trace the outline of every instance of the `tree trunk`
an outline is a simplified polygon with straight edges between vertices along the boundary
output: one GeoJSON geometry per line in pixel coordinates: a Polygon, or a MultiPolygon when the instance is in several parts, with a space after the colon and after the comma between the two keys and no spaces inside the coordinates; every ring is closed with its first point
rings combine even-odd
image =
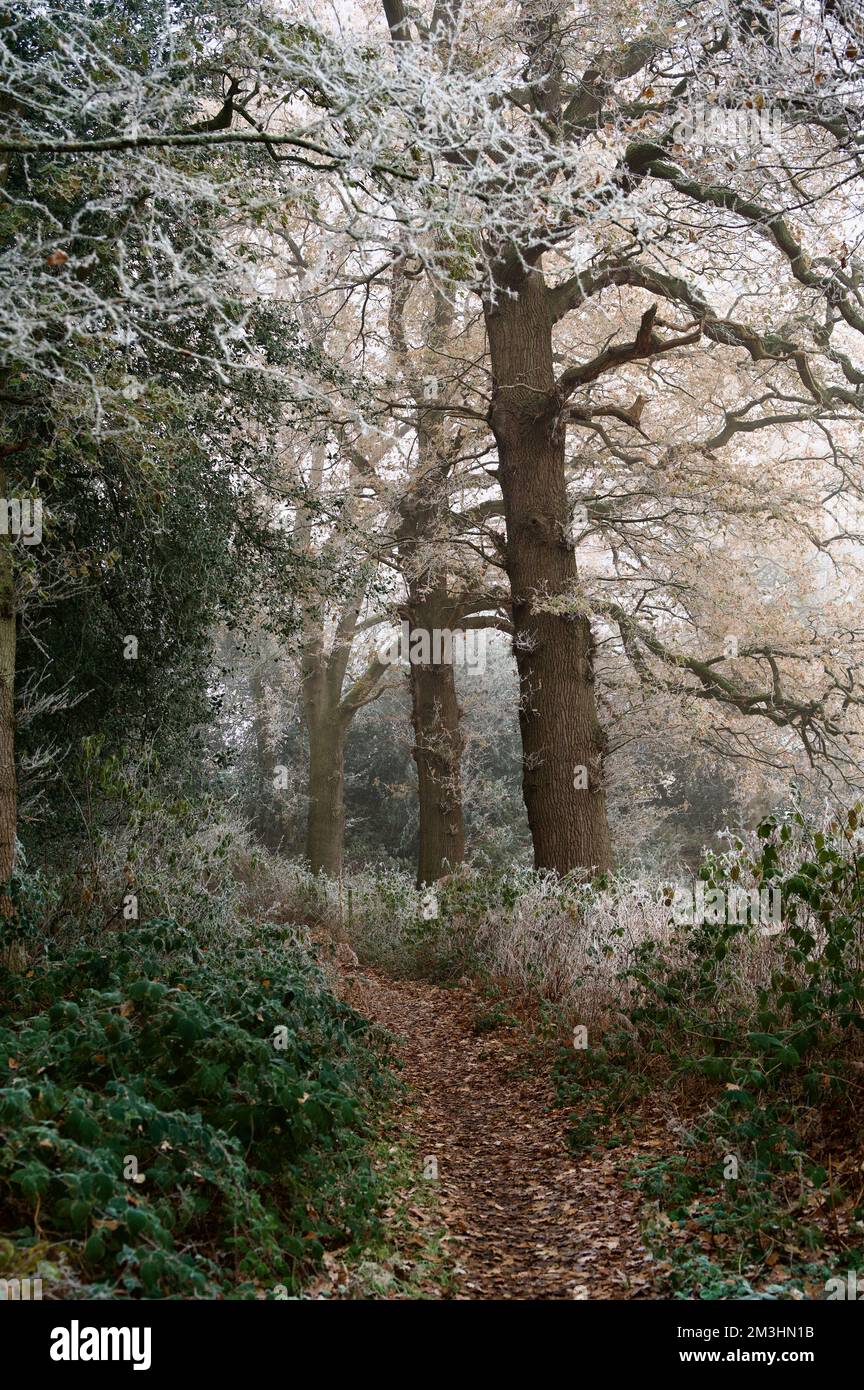
{"type": "MultiPolygon", "coordinates": [[[[434,665],[411,664],[410,669],[414,739],[413,755],[418,773],[419,815],[418,886],[433,883],[459,866],[464,861],[465,837],[461,787],[461,759],[463,748],[461,713],[456,692],[453,662],[442,662],[434,665]]],[[[438,615],[425,605],[415,611],[415,626],[443,626],[438,615]]]]}
{"type": "Polygon", "coordinates": [[[309,802],[306,843],[306,857],[313,872],[339,876],[342,868],[345,812],[344,795],[344,752],[346,727],[339,717],[330,717],[326,713],[308,719],[309,751],[309,802]]]}
{"type": "MultiPolygon", "coordinates": [[[[453,662],[442,660],[430,665],[409,662],[414,740],[412,755],[417,766],[419,807],[418,886],[433,883],[462,864],[466,852],[461,783],[461,759],[464,746],[453,662]]],[[[434,633],[452,629],[460,614],[449,593],[446,570],[439,569],[434,547],[425,552],[430,538],[441,532],[449,503],[445,480],[452,464],[440,437],[440,430],[430,426],[426,411],[419,411],[417,433],[419,462],[418,477],[400,501],[399,552],[408,593],[407,612],[411,631],[424,630],[434,654],[434,633]]]]}
{"type": "MultiPolygon", "coordinates": [[[[459,443],[446,431],[440,405],[452,393],[453,381],[433,385],[434,407],[428,405],[429,377],[423,378],[424,369],[436,373],[446,356],[446,346],[453,332],[454,308],[448,297],[436,289],[425,338],[430,357],[411,353],[405,331],[405,312],[412,286],[402,270],[394,273],[389,320],[392,347],[413,393],[416,409],[417,467],[399,503],[398,554],[408,594],[406,610],[411,630],[426,630],[431,643],[435,631],[451,630],[460,617],[459,602],[450,594],[446,561],[442,562],[441,536],[447,536],[450,525],[449,481],[459,452],[459,443]]],[[[466,852],[461,782],[462,730],[452,661],[426,665],[410,663],[414,757],[417,768],[419,809],[418,886],[433,883],[462,864],[466,852]]]]}
{"type": "Polygon", "coordinates": [[[323,872],[337,876],[341,873],[345,823],[344,755],[348,731],[355,716],[372,698],[389,665],[375,654],[364,669],[343,691],[360,605],[358,597],[344,608],[337,621],[332,646],[325,651],[322,627],[309,623],[302,661],[302,698],[309,743],[309,801],[306,844],[306,856],[314,872],[323,872]]]}
{"type": "Polygon", "coordinates": [[[284,790],[277,786],[276,775],[277,761],[269,727],[265,685],[260,665],[255,665],[251,673],[250,686],[253,708],[253,734],[255,747],[257,780],[260,788],[268,788],[265,795],[259,790],[251,825],[258,840],[270,849],[276,851],[282,849],[286,836],[286,818],[284,810],[284,790]]]}
{"type": "Polygon", "coordinates": [[[542,602],[564,595],[578,599],[578,579],[574,551],[569,540],[565,466],[565,430],[561,422],[552,353],[552,329],[543,277],[538,269],[522,277],[516,295],[502,293],[486,313],[493,377],[493,394],[490,421],[499,451],[499,480],[504,501],[507,533],[507,567],[512,593],[515,654],[520,678],[520,725],[523,749],[523,792],[534,846],[535,866],[565,873],[575,868],[604,871],[612,867],[603,773],[606,741],[596,713],[593,667],[594,645],[588,616],[537,611],[542,602]]]}

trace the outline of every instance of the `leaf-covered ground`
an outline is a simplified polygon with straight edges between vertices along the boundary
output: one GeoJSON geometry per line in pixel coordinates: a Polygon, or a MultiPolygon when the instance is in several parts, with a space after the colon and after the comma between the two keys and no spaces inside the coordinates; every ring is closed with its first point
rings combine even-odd
{"type": "Polygon", "coordinates": [[[490,1014],[488,1003],[472,988],[443,988],[426,982],[394,979],[365,969],[345,979],[344,991],[352,1005],[394,1035],[408,1090],[400,1121],[415,1149],[421,1169],[434,1157],[438,1176],[425,1179],[434,1186],[451,1261],[451,1287],[438,1295],[463,1299],[641,1299],[661,1296],[657,1266],[639,1238],[638,1197],[624,1186],[622,1155],[614,1151],[575,1157],[567,1149],[568,1112],[555,1104],[548,1059],[538,1041],[516,1021],[490,1014]]]}

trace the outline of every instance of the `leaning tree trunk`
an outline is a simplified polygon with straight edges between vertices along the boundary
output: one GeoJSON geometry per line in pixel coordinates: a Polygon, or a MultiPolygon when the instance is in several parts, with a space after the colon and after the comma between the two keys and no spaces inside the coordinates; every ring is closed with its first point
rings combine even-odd
{"type": "MultiPolygon", "coordinates": [[[[419,806],[418,886],[433,883],[462,864],[465,852],[465,836],[461,786],[461,760],[463,749],[461,714],[456,691],[453,661],[427,665],[411,663],[410,670],[414,740],[413,756],[417,767],[419,806]]],[[[440,616],[425,605],[415,611],[414,626],[443,627],[440,616]]]]}
{"type": "Polygon", "coordinates": [[[502,294],[486,314],[493,378],[493,396],[490,421],[499,449],[499,480],[504,501],[507,533],[507,567],[512,593],[515,654],[520,678],[520,722],[523,750],[523,791],[534,848],[535,866],[565,872],[575,868],[607,870],[612,864],[603,775],[606,741],[596,713],[593,667],[594,645],[589,619],[584,614],[543,612],[542,605],[563,595],[578,599],[577,567],[569,538],[565,472],[565,431],[560,420],[561,404],[556,392],[552,350],[552,326],[541,272],[525,275],[516,295],[502,294]]]}
{"type": "Polygon", "coordinates": [[[313,872],[339,876],[341,872],[344,836],[345,808],[344,755],[346,727],[340,716],[330,717],[326,713],[308,719],[309,755],[309,778],[308,783],[309,803],[306,842],[306,857],[313,872]]]}

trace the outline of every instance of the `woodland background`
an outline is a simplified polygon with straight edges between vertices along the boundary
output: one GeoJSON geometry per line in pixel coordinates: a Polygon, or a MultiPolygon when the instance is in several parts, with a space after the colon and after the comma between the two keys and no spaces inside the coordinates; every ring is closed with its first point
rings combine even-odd
{"type": "MultiPolygon", "coordinates": [[[[623,1150],[644,1204],[634,1295],[820,1297],[834,1271],[854,1266],[862,1229],[860,1135],[854,1117],[862,1063],[862,560],[864,341],[860,15],[844,1],[616,4],[439,0],[433,5],[212,0],[24,0],[0,6],[0,763],[0,1125],[0,1279],[40,1278],[59,1297],[441,1296],[462,1288],[445,1251],[451,1214],[422,1179],[421,1132],[394,1144],[393,1034],[408,1028],[413,1085],[437,1076],[438,1136],[458,1129],[442,1072],[416,1032],[521,1038],[567,1116],[567,1141],[594,1174],[600,1151],[623,1150]],[[676,922],[672,894],[696,878],[726,901],[733,885],[782,893],[783,932],[766,935],[755,918],[676,922]],[[403,624],[409,633],[466,632],[481,642],[482,668],[384,658],[403,624]],[[420,1247],[385,1214],[429,1201],[420,1247]],[[16,525],[13,503],[39,516],[39,539],[16,525]],[[371,971],[356,997],[342,975],[371,971]]],[[[596,1290],[624,1286],[609,1258],[596,1290]]],[[[460,1149],[466,1173],[485,1155],[460,1149]]]]}

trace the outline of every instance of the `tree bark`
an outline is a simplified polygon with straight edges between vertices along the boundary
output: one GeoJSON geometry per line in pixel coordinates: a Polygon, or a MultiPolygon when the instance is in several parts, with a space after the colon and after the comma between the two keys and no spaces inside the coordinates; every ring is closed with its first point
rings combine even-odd
{"type": "Polygon", "coordinates": [[[332,645],[328,651],[325,647],[323,628],[309,623],[302,659],[302,697],[309,744],[308,810],[306,844],[306,856],[313,872],[340,875],[342,868],[345,821],[345,801],[344,756],[348,731],[357,712],[374,697],[389,666],[376,654],[369,661],[364,671],[344,690],[345,681],[361,601],[357,597],[345,607],[338,619],[332,645]]]}
{"type": "Polygon", "coordinates": [[[265,685],[261,665],[254,665],[250,677],[250,690],[253,708],[253,733],[259,785],[268,789],[267,794],[258,796],[252,821],[253,829],[258,839],[271,850],[280,851],[286,840],[287,820],[283,798],[279,795],[276,781],[277,751],[273,744],[269,725],[265,685]]]}
{"type": "Polygon", "coordinates": [[[309,751],[309,804],[306,841],[306,857],[313,872],[339,876],[342,869],[345,818],[344,783],[344,756],[346,725],[338,714],[325,710],[308,720],[309,751]]]}
{"type": "Polygon", "coordinates": [[[498,446],[500,484],[504,501],[507,533],[506,564],[512,592],[515,655],[520,679],[520,725],[523,749],[523,791],[534,848],[535,866],[564,873],[577,868],[604,872],[612,863],[604,784],[605,736],[597,717],[594,687],[594,641],[588,617],[578,613],[541,612],[543,602],[565,596],[578,599],[578,573],[570,539],[565,467],[565,434],[555,380],[552,349],[552,325],[543,275],[537,268],[520,275],[509,293],[502,287],[495,303],[485,307],[493,377],[490,423],[498,446]]]}
{"type": "MultiPolygon", "coordinates": [[[[465,835],[461,780],[461,760],[464,747],[453,660],[427,665],[409,662],[414,742],[412,753],[418,774],[418,886],[433,883],[460,866],[465,858],[465,835]]],[[[430,413],[417,409],[418,474],[400,501],[399,555],[408,592],[407,613],[411,631],[425,630],[431,645],[434,632],[452,631],[460,616],[458,606],[449,592],[447,570],[439,566],[436,550],[429,540],[445,528],[448,508],[447,478],[453,463],[440,427],[428,418],[430,413]]]]}
{"type": "MultiPolygon", "coordinates": [[[[465,853],[465,836],[461,781],[461,759],[464,745],[453,662],[443,662],[435,665],[410,664],[410,677],[414,739],[413,756],[417,767],[419,807],[418,886],[433,883],[462,864],[465,853]]],[[[412,626],[423,627],[430,631],[447,626],[435,604],[412,605],[412,626]]]]}

